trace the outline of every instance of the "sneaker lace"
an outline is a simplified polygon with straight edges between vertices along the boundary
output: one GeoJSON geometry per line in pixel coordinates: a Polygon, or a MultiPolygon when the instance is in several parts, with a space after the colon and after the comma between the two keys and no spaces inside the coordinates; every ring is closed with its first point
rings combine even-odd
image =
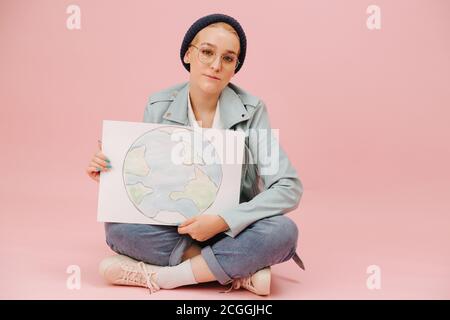
{"type": "Polygon", "coordinates": [[[124,278],[126,281],[129,281],[137,283],[141,283],[142,281],[142,277],[144,278],[146,285],[149,290],[151,294],[159,290],[160,290],[160,288],[156,282],[154,281],[152,276],[157,273],[148,271],[144,262],[138,262],[137,264],[139,272],[127,269],[125,273],[124,278]]]}
{"type": "Polygon", "coordinates": [[[251,281],[251,276],[248,277],[236,279],[233,280],[229,289],[225,291],[221,291],[220,293],[228,293],[232,291],[233,289],[237,289],[236,290],[242,287],[248,289],[253,289],[253,285],[251,281]]]}

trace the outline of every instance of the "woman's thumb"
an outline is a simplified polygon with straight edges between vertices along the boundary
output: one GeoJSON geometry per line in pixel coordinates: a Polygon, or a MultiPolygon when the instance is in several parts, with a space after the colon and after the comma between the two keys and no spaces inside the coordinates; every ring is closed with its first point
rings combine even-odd
{"type": "Polygon", "coordinates": [[[98,140],[98,146],[101,151],[102,148],[102,141],[100,140],[98,140]]]}

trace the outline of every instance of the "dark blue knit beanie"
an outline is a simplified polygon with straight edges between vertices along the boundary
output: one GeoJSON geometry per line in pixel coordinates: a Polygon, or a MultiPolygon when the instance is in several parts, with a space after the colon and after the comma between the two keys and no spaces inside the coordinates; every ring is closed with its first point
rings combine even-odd
{"type": "Polygon", "coordinates": [[[240,45],[239,64],[235,71],[236,74],[239,71],[243,64],[245,58],[246,52],[246,47],[247,43],[245,34],[243,29],[237,20],[230,16],[223,14],[211,14],[200,18],[194,22],[188,30],[185,35],[181,46],[180,53],[181,60],[186,70],[190,71],[190,64],[185,63],[183,60],[185,54],[190,44],[198,32],[209,25],[215,23],[220,22],[224,22],[232,26],[236,31],[239,37],[240,45]]]}

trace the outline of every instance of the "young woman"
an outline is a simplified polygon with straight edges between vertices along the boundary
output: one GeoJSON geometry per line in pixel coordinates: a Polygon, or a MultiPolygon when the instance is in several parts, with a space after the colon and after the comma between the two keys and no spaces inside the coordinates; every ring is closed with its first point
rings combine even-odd
{"type": "MultiPolygon", "coordinates": [[[[302,184],[288,158],[274,137],[269,135],[270,144],[278,146],[278,153],[275,159],[277,170],[269,174],[262,174],[263,166],[260,141],[255,135],[270,128],[268,115],[264,102],[235,85],[229,82],[243,65],[246,53],[246,36],[240,24],[232,17],[222,14],[213,14],[198,19],[187,31],[180,50],[180,57],[185,68],[190,72],[189,81],[153,94],[150,98],[144,113],[144,122],[246,131],[245,152],[246,160],[242,173],[240,204],[231,210],[210,214],[199,215],[186,221],[177,227],[156,225],[113,223],[105,223],[106,242],[117,255],[104,259],[100,265],[100,273],[110,283],[120,285],[131,285],[148,287],[151,293],[162,288],[167,289],[204,282],[217,281],[224,285],[232,282],[230,289],[243,287],[259,295],[268,295],[270,291],[270,266],[292,259],[303,269],[303,264],[296,253],[298,230],[295,223],[284,214],[297,208],[303,191],[302,184]]],[[[112,169],[106,156],[102,153],[101,149],[95,154],[87,169],[88,175],[98,182],[100,172],[105,174],[112,169]]]]}

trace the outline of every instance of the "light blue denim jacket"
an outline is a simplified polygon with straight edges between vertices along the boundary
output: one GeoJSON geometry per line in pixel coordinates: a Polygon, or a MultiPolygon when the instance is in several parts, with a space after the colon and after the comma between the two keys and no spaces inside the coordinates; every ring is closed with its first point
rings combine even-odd
{"type": "MultiPolygon", "coordinates": [[[[282,148],[276,143],[279,148],[279,169],[275,174],[267,175],[260,174],[261,164],[257,155],[258,150],[257,139],[252,139],[249,129],[271,129],[267,110],[263,101],[245,91],[230,82],[223,90],[219,98],[221,120],[225,129],[240,130],[247,134],[245,141],[245,159],[242,170],[241,188],[239,205],[232,209],[218,213],[225,221],[230,229],[225,233],[231,237],[235,237],[248,226],[260,219],[289,212],[297,208],[303,192],[303,186],[294,168],[282,148]]],[[[151,95],[145,109],[143,121],[149,123],[156,123],[178,125],[189,125],[188,114],[188,102],[189,82],[185,82],[160,91],[151,95]]]]}

